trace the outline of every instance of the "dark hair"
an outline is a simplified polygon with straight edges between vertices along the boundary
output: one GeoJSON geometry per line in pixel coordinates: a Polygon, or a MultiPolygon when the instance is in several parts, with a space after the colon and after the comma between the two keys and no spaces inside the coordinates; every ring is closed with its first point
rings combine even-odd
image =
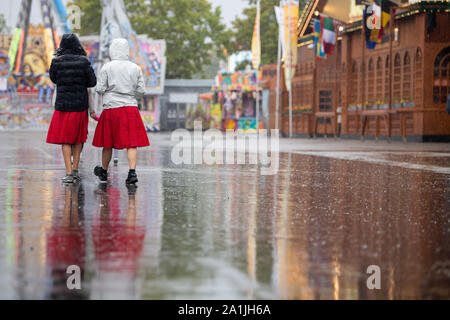
{"type": "Polygon", "coordinates": [[[66,54],[82,55],[85,56],[87,55],[78,38],[75,34],[69,33],[71,34],[65,34],[63,35],[60,43],[60,47],[56,50],[55,56],[60,56],[66,54]]]}

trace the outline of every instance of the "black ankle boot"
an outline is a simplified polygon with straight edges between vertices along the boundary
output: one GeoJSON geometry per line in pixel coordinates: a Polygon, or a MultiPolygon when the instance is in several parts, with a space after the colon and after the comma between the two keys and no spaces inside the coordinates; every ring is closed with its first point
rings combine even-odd
{"type": "Polygon", "coordinates": [[[106,183],[107,181],[107,170],[105,170],[100,166],[96,166],[94,169],[94,173],[98,178],[99,176],[100,183],[106,183]]]}
{"type": "Polygon", "coordinates": [[[130,170],[128,174],[128,176],[126,180],[126,184],[134,184],[138,182],[137,174],[136,174],[135,170],[130,170]]]}

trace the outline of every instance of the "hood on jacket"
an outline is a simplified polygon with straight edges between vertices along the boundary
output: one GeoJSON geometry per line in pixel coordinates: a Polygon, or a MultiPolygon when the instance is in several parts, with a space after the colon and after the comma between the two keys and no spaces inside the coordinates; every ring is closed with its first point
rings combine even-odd
{"type": "Polygon", "coordinates": [[[118,38],[113,40],[109,49],[110,56],[111,60],[128,60],[129,58],[129,47],[128,42],[126,39],[122,38],[118,38]]]}
{"type": "Polygon", "coordinates": [[[73,54],[82,55],[86,56],[86,53],[81,44],[78,38],[75,34],[69,33],[71,34],[64,34],[61,39],[60,45],[56,53],[57,56],[65,54],[73,54]]]}

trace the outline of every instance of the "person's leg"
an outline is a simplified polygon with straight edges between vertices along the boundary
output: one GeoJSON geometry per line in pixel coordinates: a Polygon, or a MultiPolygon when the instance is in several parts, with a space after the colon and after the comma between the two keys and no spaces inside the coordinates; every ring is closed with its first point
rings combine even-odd
{"type": "Polygon", "coordinates": [[[78,170],[79,168],[80,155],[81,153],[83,144],[81,143],[78,143],[74,144],[72,148],[73,148],[73,168],[74,170],[78,170]]]}
{"type": "Polygon", "coordinates": [[[102,153],[102,168],[107,171],[112,157],[112,148],[103,148],[102,153]]]}
{"type": "Polygon", "coordinates": [[[72,146],[69,144],[62,144],[62,150],[65,166],[66,170],[66,174],[72,174],[72,164],[71,160],[72,150],[72,146]]]}
{"type": "Polygon", "coordinates": [[[113,157],[114,165],[117,165],[118,163],[118,149],[114,149],[113,152],[113,157]]]}
{"type": "Polygon", "coordinates": [[[108,178],[107,172],[112,156],[112,148],[103,148],[102,153],[102,166],[96,166],[94,169],[94,174],[99,177],[100,181],[100,183],[107,183],[107,176],[108,178]]]}
{"type": "Polygon", "coordinates": [[[129,164],[129,168],[133,170],[137,169],[136,168],[137,162],[137,148],[128,148],[127,151],[127,155],[129,164]]]}

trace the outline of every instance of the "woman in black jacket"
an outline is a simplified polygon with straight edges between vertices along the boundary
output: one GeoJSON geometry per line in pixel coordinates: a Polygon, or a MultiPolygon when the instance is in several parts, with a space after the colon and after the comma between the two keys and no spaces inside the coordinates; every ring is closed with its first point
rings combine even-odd
{"type": "Polygon", "coordinates": [[[88,111],[89,107],[88,88],[96,86],[96,77],[84,50],[79,40],[75,34],[64,34],[61,40],[60,46],[56,52],[55,57],[52,61],[49,72],[51,81],[56,84],[56,94],[55,109],[49,129],[47,137],[47,143],[57,144],[61,144],[66,170],[66,175],[62,182],[71,183],[79,179],[78,170],[79,161],[83,143],[86,142],[88,131],[88,111]],[[72,166],[72,152],[73,154],[73,169],[72,166]]]}

